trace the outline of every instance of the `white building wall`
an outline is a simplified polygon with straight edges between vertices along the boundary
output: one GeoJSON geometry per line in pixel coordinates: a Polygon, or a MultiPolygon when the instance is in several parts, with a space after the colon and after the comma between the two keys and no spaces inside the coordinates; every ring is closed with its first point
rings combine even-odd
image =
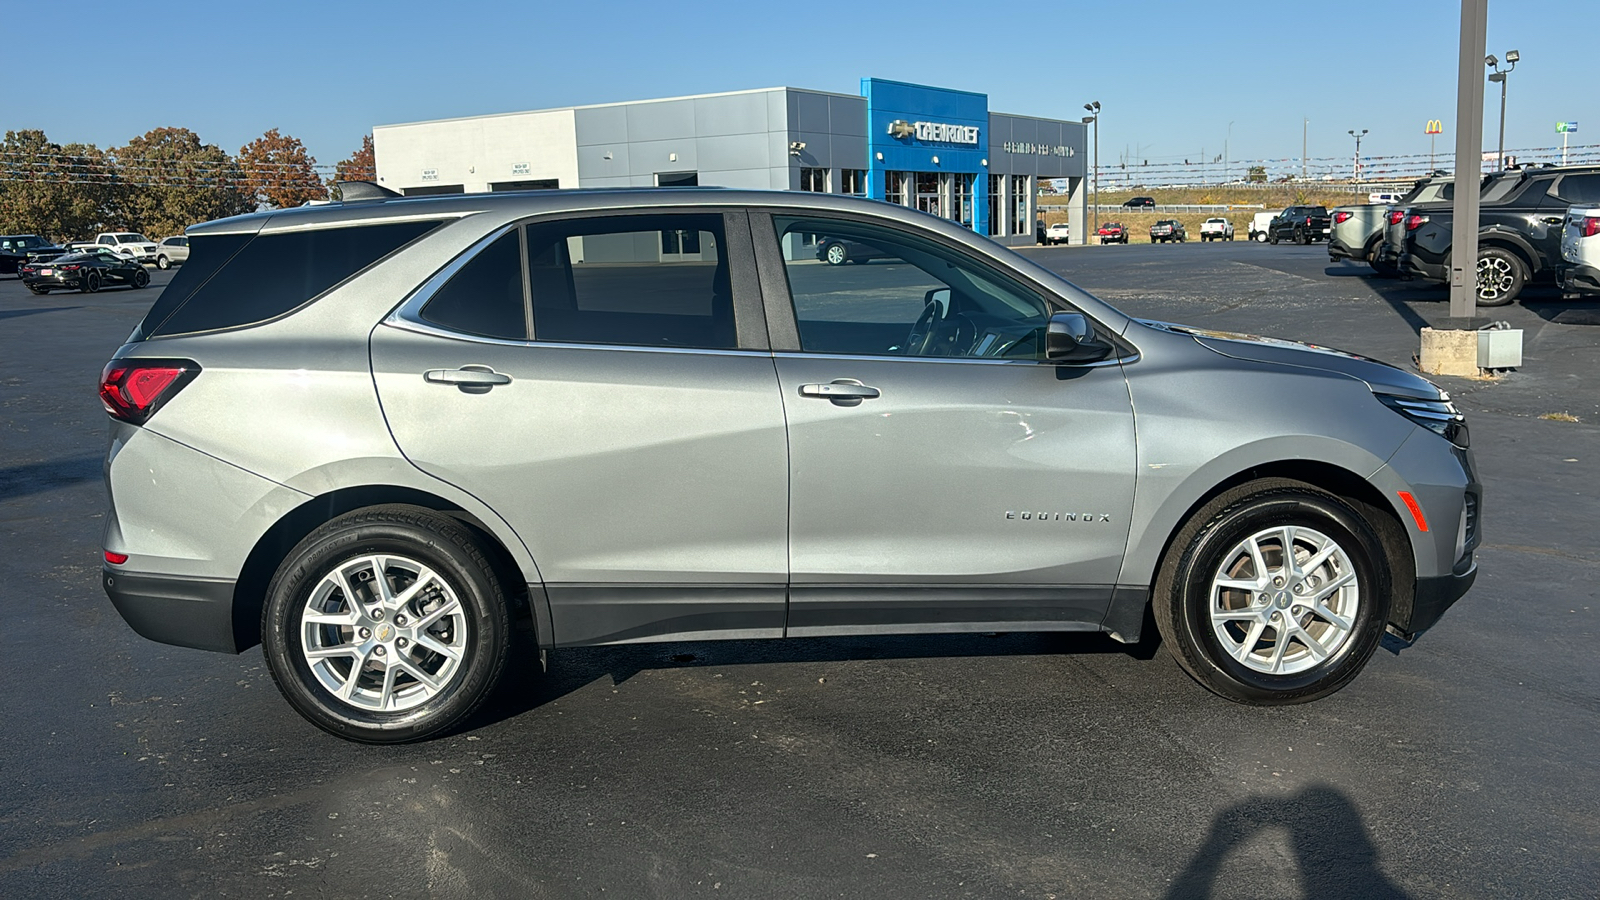
{"type": "Polygon", "coordinates": [[[489,191],[492,183],[557,179],[560,188],[575,188],[580,184],[574,111],[570,108],[374,127],[373,134],[378,183],[393,190],[443,185],[462,185],[465,192],[489,191]]]}

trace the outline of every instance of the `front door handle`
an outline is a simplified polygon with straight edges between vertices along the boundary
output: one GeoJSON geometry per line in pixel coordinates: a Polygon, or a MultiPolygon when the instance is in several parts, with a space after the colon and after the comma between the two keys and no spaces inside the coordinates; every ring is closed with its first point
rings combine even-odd
{"type": "Polygon", "coordinates": [[[830,383],[801,384],[799,391],[801,396],[828,399],[837,405],[854,406],[866,399],[876,399],[882,395],[877,388],[864,385],[855,379],[837,379],[830,383]]]}
{"type": "Polygon", "coordinates": [[[488,366],[469,365],[456,369],[437,369],[427,370],[422,377],[428,383],[457,385],[462,391],[479,393],[488,391],[495,386],[509,384],[512,380],[511,376],[496,372],[488,366]]]}

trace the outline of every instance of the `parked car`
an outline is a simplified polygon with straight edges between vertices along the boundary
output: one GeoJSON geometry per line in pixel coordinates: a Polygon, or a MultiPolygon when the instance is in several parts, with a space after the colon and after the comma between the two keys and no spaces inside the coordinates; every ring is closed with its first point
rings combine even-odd
{"type": "MultiPolygon", "coordinates": [[[[1478,305],[1499,306],[1514,302],[1527,284],[1553,282],[1562,257],[1561,245],[1569,206],[1600,204],[1600,166],[1562,167],[1527,167],[1509,172],[1486,189],[1480,202],[1479,239],[1477,266],[1478,305]]],[[[1440,283],[1448,283],[1453,239],[1453,207],[1438,205],[1426,209],[1408,208],[1404,220],[1405,235],[1399,266],[1406,274],[1440,283]]]]}
{"type": "Polygon", "coordinates": [[[1201,225],[1200,236],[1202,242],[1218,240],[1229,241],[1234,240],[1234,226],[1228,218],[1214,217],[1205,220],[1201,225]]]}
{"type": "Polygon", "coordinates": [[[1151,243],[1159,242],[1164,243],[1172,241],[1182,242],[1186,240],[1186,233],[1181,222],[1174,219],[1160,220],[1151,226],[1150,233],[1151,243]]]}
{"type": "Polygon", "coordinates": [[[122,257],[141,262],[154,260],[157,250],[156,244],[142,234],[123,232],[109,232],[96,235],[95,243],[108,249],[122,257]]]}
{"type": "Polygon", "coordinates": [[[1154,197],[1135,197],[1126,201],[1121,205],[1125,208],[1151,208],[1157,205],[1154,197]]]}
{"type": "Polygon", "coordinates": [[[193,254],[104,369],[99,392],[110,418],[103,586],[130,626],[151,640],[233,653],[262,641],[269,672],[289,703],[315,725],[347,739],[384,744],[425,738],[463,723],[501,681],[518,619],[541,649],[641,641],[1001,630],[1097,630],[1133,643],[1150,613],[1177,663],[1210,691],[1246,704],[1303,703],[1339,690],[1360,672],[1387,631],[1408,642],[1435,622],[1475,579],[1481,492],[1464,419],[1436,385],[1398,368],[1324,348],[1135,319],[967,228],[892,205],[829,194],[684,189],[556,191],[397,199],[275,210],[190,227],[193,254]],[[898,264],[848,271],[783,256],[789,236],[815,233],[874,247],[898,264]],[[662,233],[702,235],[699,265],[659,263],[662,233]]]}
{"type": "Polygon", "coordinates": [[[1273,218],[1268,225],[1267,234],[1269,243],[1276,244],[1283,240],[1291,240],[1299,245],[1327,239],[1331,231],[1331,220],[1325,206],[1290,206],[1273,218]]]}
{"type": "Polygon", "coordinates": [[[1066,222],[1056,222],[1047,227],[1044,237],[1043,242],[1047,244],[1053,244],[1070,243],[1070,225],[1066,222]]]}
{"type": "Polygon", "coordinates": [[[1600,205],[1579,205],[1568,208],[1561,243],[1562,261],[1556,268],[1557,283],[1565,294],[1600,294],[1600,205]]]}
{"type": "MultiPolygon", "coordinates": [[[[1404,222],[1408,211],[1415,210],[1422,213],[1435,208],[1452,208],[1454,199],[1453,182],[1423,194],[1403,205],[1397,205],[1389,208],[1378,251],[1378,261],[1374,268],[1381,274],[1387,274],[1391,269],[1396,276],[1402,275],[1399,268],[1400,255],[1404,248],[1405,229],[1404,222]]],[[[1485,175],[1480,184],[1480,198],[1492,201],[1503,194],[1514,182],[1505,179],[1514,172],[1502,171],[1485,175]]]]}
{"type": "MultiPolygon", "coordinates": [[[[1328,246],[1330,261],[1350,259],[1366,262],[1382,277],[1396,277],[1399,273],[1397,268],[1381,259],[1385,233],[1391,213],[1397,206],[1386,201],[1360,205],[1337,207],[1331,210],[1332,224],[1328,246]]],[[[1437,173],[1432,176],[1416,181],[1408,192],[1398,197],[1398,204],[1421,203],[1452,198],[1453,175],[1437,173]]],[[[1373,194],[1373,196],[1394,196],[1389,194],[1373,194]]]]}
{"type": "Polygon", "coordinates": [[[1035,225],[1035,235],[1036,243],[1041,244],[1046,243],[1046,237],[1047,227],[1043,219],[1037,219],[1035,225]]]}
{"type": "Polygon", "coordinates": [[[1273,211],[1255,213],[1251,218],[1248,231],[1248,236],[1251,241],[1266,242],[1268,238],[1268,227],[1271,222],[1278,214],[1273,211]]]}
{"type": "Polygon", "coordinates": [[[178,235],[162,239],[157,246],[155,262],[158,268],[164,270],[168,269],[175,265],[180,265],[188,259],[188,240],[186,236],[178,235]]]}
{"type": "Polygon", "coordinates": [[[16,274],[20,275],[20,266],[31,260],[47,260],[56,258],[67,251],[36,235],[26,235],[8,235],[0,236],[0,273],[16,274]]]}
{"type": "Polygon", "coordinates": [[[32,293],[42,295],[54,290],[66,289],[92,293],[111,286],[124,286],[137,289],[146,287],[149,283],[149,275],[142,265],[119,256],[104,248],[67,254],[47,261],[34,261],[23,264],[20,269],[21,279],[32,293]]]}
{"type": "Polygon", "coordinates": [[[1115,222],[1102,223],[1097,233],[1101,244],[1118,243],[1128,244],[1129,239],[1128,232],[1123,224],[1115,222]]]}
{"type": "Polygon", "coordinates": [[[823,237],[817,241],[817,258],[831,265],[837,266],[850,262],[859,263],[874,259],[883,258],[884,253],[875,246],[862,242],[839,238],[823,237]]]}

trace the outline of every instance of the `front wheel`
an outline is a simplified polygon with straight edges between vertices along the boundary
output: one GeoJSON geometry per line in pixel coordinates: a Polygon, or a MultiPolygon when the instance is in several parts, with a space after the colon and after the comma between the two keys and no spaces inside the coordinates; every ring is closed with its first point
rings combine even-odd
{"type": "Polygon", "coordinates": [[[1276,246],[1279,242],[1276,232],[1269,232],[1267,239],[1269,243],[1276,246]]]}
{"type": "Polygon", "coordinates": [[[825,250],[825,261],[830,265],[836,266],[844,264],[849,261],[848,253],[842,244],[835,243],[829,245],[825,250]]]}
{"type": "Polygon", "coordinates": [[[1257,705],[1278,705],[1311,701],[1340,690],[1360,672],[1380,642],[1390,603],[1391,575],[1379,536],[1356,506],[1311,485],[1286,479],[1261,479],[1224,492],[1200,510],[1178,533],[1158,577],[1152,602],[1157,625],[1180,666],[1206,688],[1230,700],[1257,705]]]}
{"type": "Polygon", "coordinates": [[[1481,306],[1505,306],[1515,300],[1527,282],[1521,260],[1509,251],[1496,247],[1488,247],[1480,251],[1477,266],[1477,303],[1481,306]]]}
{"type": "Polygon", "coordinates": [[[356,742],[383,744],[421,740],[457,726],[481,706],[501,678],[512,641],[506,594],[492,566],[470,533],[453,520],[416,507],[391,505],[368,508],[333,519],[300,542],[283,562],[268,587],[261,627],[267,665],[282,694],[301,715],[323,730],[356,742]]]}

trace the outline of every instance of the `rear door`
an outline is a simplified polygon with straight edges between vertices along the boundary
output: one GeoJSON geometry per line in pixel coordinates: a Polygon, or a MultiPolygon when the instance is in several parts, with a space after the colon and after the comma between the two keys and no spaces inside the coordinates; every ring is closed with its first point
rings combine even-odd
{"type": "Polygon", "coordinates": [[[557,645],[604,643],[674,636],[781,636],[786,582],[787,450],[782,408],[754,279],[746,215],[686,211],[596,216],[534,222],[491,235],[426,285],[371,336],[372,367],[385,414],[401,451],[419,468],[476,496],[510,522],[540,568],[557,645]]]}
{"type": "Polygon", "coordinates": [[[1568,206],[1600,204],[1600,173],[1575,173],[1558,177],[1540,199],[1538,210],[1530,214],[1530,238],[1541,257],[1540,264],[1547,267],[1558,265],[1562,257],[1561,241],[1566,222],[1568,206]]]}
{"type": "Polygon", "coordinates": [[[1106,611],[1126,546],[1135,475],[1133,415],[1119,363],[1067,368],[1042,361],[1042,329],[1053,307],[1038,291],[940,241],[876,222],[777,215],[751,219],[763,259],[763,284],[790,437],[790,635],[969,630],[990,627],[1041,629],[1098,628],[1106,611]],[[812,233],[840,235],[878,248],[880,259],[857,266],[826,266],[797,250],[812,233]]]}

